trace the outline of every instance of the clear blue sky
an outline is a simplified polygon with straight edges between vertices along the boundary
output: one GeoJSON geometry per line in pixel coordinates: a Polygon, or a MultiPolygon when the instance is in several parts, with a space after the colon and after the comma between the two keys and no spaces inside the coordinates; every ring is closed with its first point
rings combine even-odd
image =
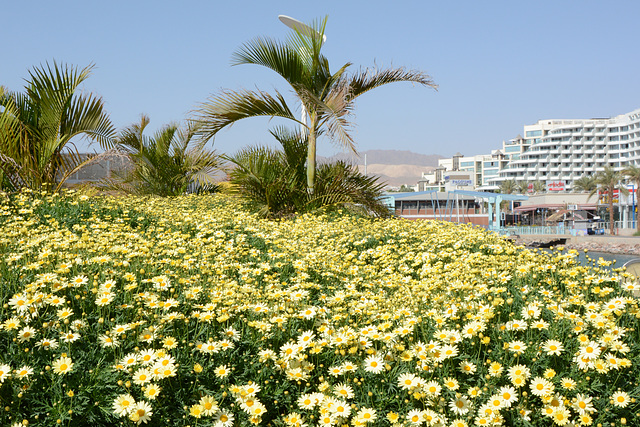
{"type": "MultiPolygon", "coordinates": [[[[286,83],[271,71],[255,65],[229,66],[232,53],[244,42],[261,35],[285,40],[289,30],[276,17],[283,13],[307,23],[328,14],[327,41],[323,49],[334,71],[346,62],[365,67],[391,65],[424,70],[439,84],[439,91],[400,83],[383,87],[362,96],[357,102],[354,134],[359,150],[394,149],[449,156],[458,151],[466,155],[482,154],[501,147],[501,142],[522,133],[522,126],[547,118],[583,118],[616,116],[640,107],[640,56],[638,52],[640,2],[636,0],[603,2],[586,0],[502,1],[373,1],[327,0],[321,2],[291,1],[114,1],[6,1],[0,6],[2,50],[0,62],[0,84],[21,92],[29,68],[53,60],[83,67],[93,62],[97,66],[84,88],[102,96],[115,125],[120,128],[137,121],[141,113],[149,115],[155,128],[170,122],[183,122],[197,105],[221,89],[254,88],[288,90],[286,83]]],[[[213,144],[219,151],[231,153],[246,145],[271,142],[267,131],[273,123],[260,119],[248,119],[219,134],[213,144]]],[[[324,140],[318,154],[329,155],[341,150],[324,140]]]]}

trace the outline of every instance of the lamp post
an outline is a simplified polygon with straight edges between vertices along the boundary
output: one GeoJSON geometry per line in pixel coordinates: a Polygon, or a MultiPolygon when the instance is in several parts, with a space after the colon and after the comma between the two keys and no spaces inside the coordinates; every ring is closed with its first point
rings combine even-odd
{"type": "MultiPolygon", "coordinates": [[[[300,21],[285,15],[279,15],[278,17],[280,21],[290,28],[312,39],[315,35],[314,34],[320,35],[314,29],[305,24],[300,21]]],[[[322,44],[326,43],[326,35],[322,35],[322,44]]]]}

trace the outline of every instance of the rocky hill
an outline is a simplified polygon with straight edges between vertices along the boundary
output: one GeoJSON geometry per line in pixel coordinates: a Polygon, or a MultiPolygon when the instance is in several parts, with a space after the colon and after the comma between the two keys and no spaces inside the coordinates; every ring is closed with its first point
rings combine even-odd
{"type": "Polygon", "coordinates": [[[368,150],[360,152],[358,156],[349,153],[340,153],[330,157],[326,160],[343,160],[352,161],[357,164],[364,165],[365,154],[366,155],[367,164],[402,165],[428,166],[437,167],[439,159],[445,158],[443,156],[434,154],[430,155],[421,154],[406,150],[368,150]]]}
{"type": "Polygon", "coordinates": [[[370,150],[359,153],[359,156],[347,153],[342,153],[326,158],[321,159],[321,161],[329,161],[344,160],[358,165],[361,172],[364,172],[365,156],[366,154],[367,174],[379,176],[382,181],[386,182],[389,187],[395,187],[403,184],[410,185],[415,185],[420,178],[423,172],[431,172],[438,164],[438,160],[445,157],[438,155],[428,155],[416,153],[405,150],[370,150]]]}

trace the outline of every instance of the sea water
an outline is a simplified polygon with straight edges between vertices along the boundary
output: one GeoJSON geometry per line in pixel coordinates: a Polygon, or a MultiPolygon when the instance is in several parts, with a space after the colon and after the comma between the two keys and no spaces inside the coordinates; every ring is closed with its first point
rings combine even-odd
{"type": "MultiPolygon", "coordinates": [[[[592,251],[585,252],[582,250],[578,250],[578,262],[583,265],[594,265],[593,262],[597,262],[601,257],[605,261],[612,261],[611,265],[604,268],[612,269],[621,267],[628,261],[640,259],[640,255],[628,254],[616,254],[604,252],[592,251]]],[[[556,252],[550,249],[538,249],[547,253],[556,252]]],[[[562,251],[566,253],[566,250],[562,251]]]]}

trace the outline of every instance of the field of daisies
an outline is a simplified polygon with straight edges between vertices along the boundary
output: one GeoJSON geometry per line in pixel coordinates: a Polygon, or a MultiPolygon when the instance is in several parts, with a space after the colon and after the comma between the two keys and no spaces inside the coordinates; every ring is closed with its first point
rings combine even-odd
{"type": "Polygon", "coordinates": [[[347,214],[307,215],[281,221],[263,220],[243,211],[228,195],[155,198],[89,196],[78,193],[46,194],[27,192],[0,195],[0,425],[129,426],[144,424],[156,426],[462,426],[639,425],[640,310],[633,294],[639,287],[626,273],[594,260],[589,268],[576,263],[576,252],[543,253],[527,250],[477,228],[441,222],[367,219],[347,214]]]}

